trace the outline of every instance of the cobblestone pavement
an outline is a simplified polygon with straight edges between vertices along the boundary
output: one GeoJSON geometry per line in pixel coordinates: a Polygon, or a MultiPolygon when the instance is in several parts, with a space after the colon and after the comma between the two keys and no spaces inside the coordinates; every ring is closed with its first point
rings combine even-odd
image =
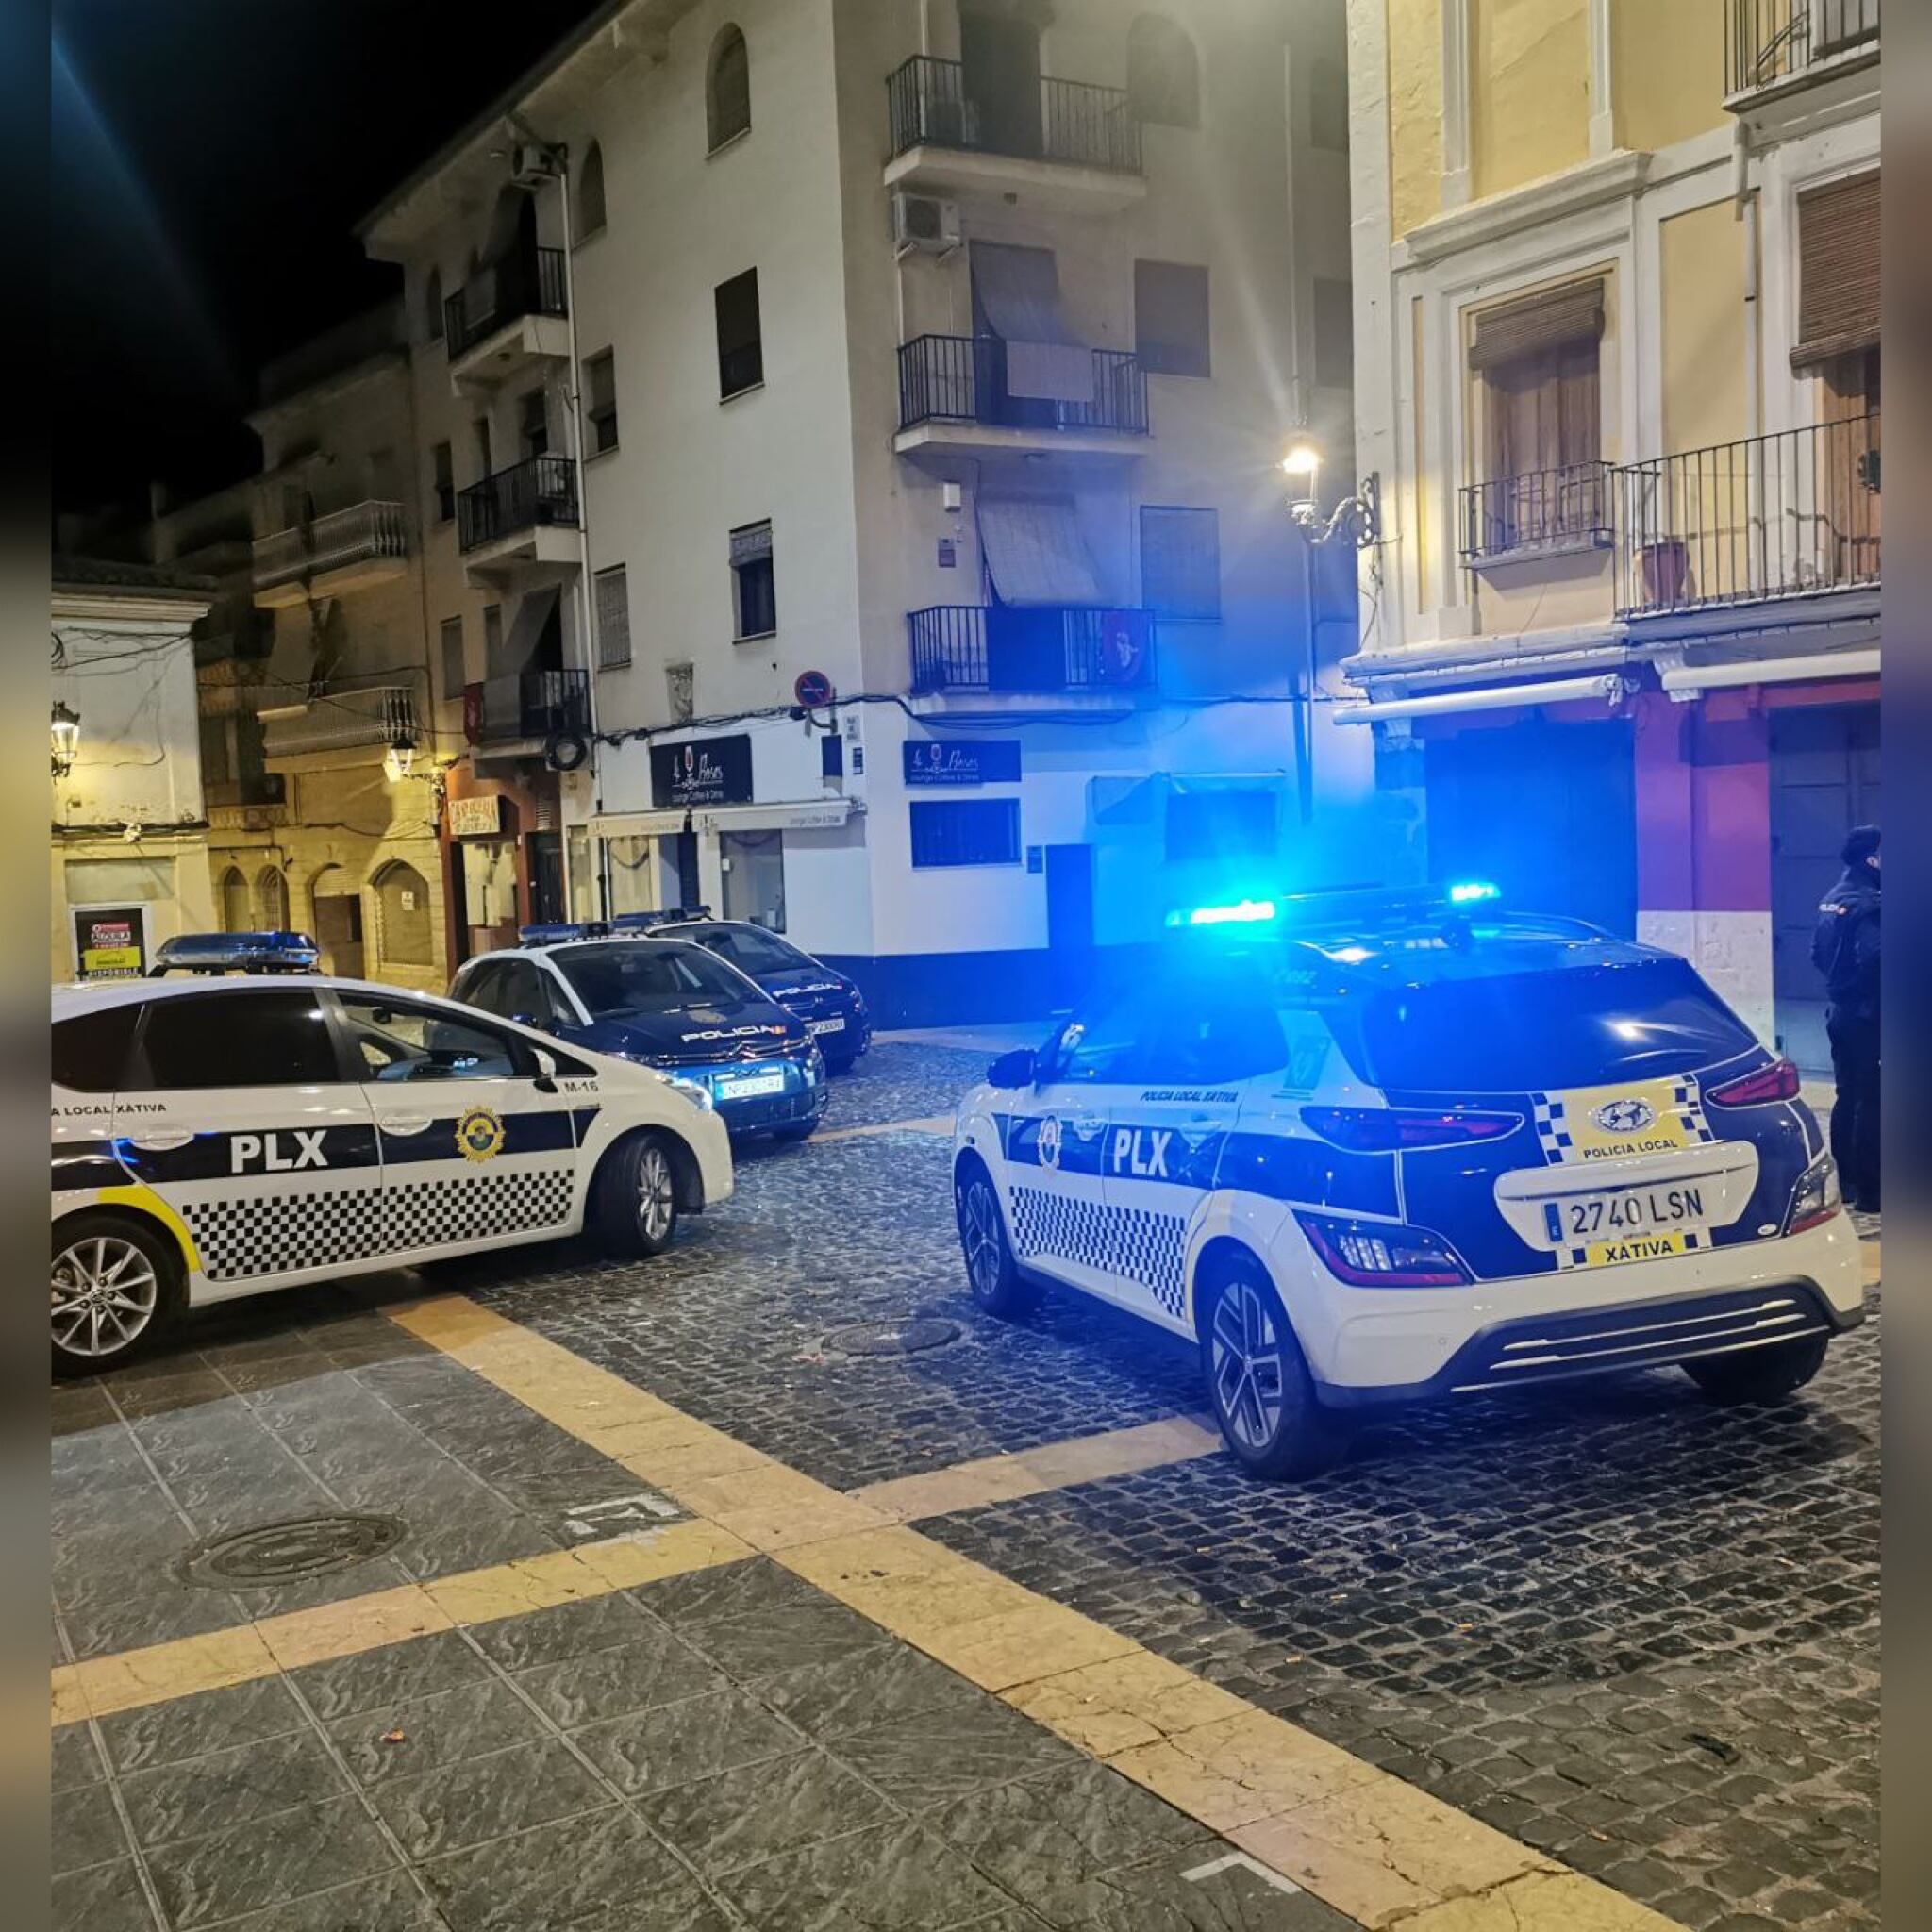
{"type": "MultiPolygon", "coordinates": [[[[1781,1410],[1713,1410],[1680,1375],[1659,1373],[1424,1413],[1365,1428],[1342,1469],[1301,1489],[1258,1486],[1217,1455],[921,1523],[923,1531],[1702,1932],[1819,1932],[1876,1924],[1877,1323],[1841,1341],[1805,1397],[1781,1410]]],[[[841,1490],[1199,1409],[1193,1352],[1081,1297],[1055,1295],[1024,1324],[987,1323],[962,1292],[942,1137],[891,1131],[745,1155],[733,1202],[687,1224],[671,1255],[652,1264],[607,1263],[576,1248],[527,1251],[439,1271],[435,1286],[461,1291],[816,1479],[841,1490]],[[925,1354],[876,1357],[845,1352],[839,1330],[921,1315],[957,1326],[958,1337],[925,1354]]],[[[146,1555],[108,1556],[82,1492],[97,1441],[213,1411],[247,1483],[232,1516],[303,1481],[335,1480],[274,1417],[325,1377],[387,1430],[385,1456],[436,1457],[439,1484],[462,1483],[472,1562],[570,1541],[554,1486],[519,1491],[517,1472],[581,1470],[582,1449],[518,1424],[491,1463],[496,1411],[443,1400],[408,1339],[360,1305],[422,1290],[402,1274],[361,1294],[292,1294],[220,1312],[146,1370],[61,1392],[56,1487],[67,1583],[55,1655],[120,1648],[179,1609],[151,1591],[92,1581],[169,1562],[226,1519],[192,1511],[146,1555]]],[[[985,1055],[887,1041],[836,1087],[830,1129],[947,1114],[985,1055]]],[[[419,1576],[458,1557],[399,1547],[385,1560],[419,1576]]],[[[1142,1902],[1104,1924],[1165,1925],[1142,1902]]],[[[730,1886],[701,1878],[713,1909],[736,1911],[730,1886]]],[[[172,1423],[192,1460],[201,1427],[172,1423]]],[[[1261,1925],[1230,1910],[1204,1925],[1261,1925]]],[[[257,1614],[247,1597],[208,1617],[257,1614]]]]}

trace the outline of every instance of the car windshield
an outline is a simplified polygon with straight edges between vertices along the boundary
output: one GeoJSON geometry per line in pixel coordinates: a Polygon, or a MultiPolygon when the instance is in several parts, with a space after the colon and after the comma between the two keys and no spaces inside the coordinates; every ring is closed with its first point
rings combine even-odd
{"type": "Polygon", "coordinates": [[[792,972],[816,965],[811,958],[785,941],[753,926],[720,927],[697,936],[698,943],[725,958],[747,974],[792,972]]]}
{"type": "Polygon", "coordinates": [[[654,940],[598,942],[558,949],[550,956],[591,1015],[600,1018],[625,1013],[667,1013],[708,1003],[738,1003],[761,997],[738,972],[696,946],[654,940]]]}
{"type": "Polygon", "coordinates": [[[1352,1026],[1335,1025],[1360,1075],[1385,1089],[1415,1091],[1531,1091],[1671,1075],[1710,1066],[1747,1051],[1757,1042],[1749,1028],[1715,995],[1685,960],[1662,959],[1449,980],[1371,994],[1352,1026]]]}

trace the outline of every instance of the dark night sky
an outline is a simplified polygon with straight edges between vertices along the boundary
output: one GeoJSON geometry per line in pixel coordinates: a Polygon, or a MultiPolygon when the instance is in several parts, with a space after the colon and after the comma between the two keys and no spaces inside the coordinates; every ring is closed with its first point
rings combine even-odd
{"type": "Polygon", "coordinates": [[[395,271],[363,259],[352,224],[592,8],[588,0],[56,0],[52,75],[54,347],[64,432],[57,446],[53,477],[57,506],[79,508],[120,494],[142,502],[150,475],[191,492],[247,473],[256,445],[239,417],[252,403],[260,362],[392,291],[395,271]]]}

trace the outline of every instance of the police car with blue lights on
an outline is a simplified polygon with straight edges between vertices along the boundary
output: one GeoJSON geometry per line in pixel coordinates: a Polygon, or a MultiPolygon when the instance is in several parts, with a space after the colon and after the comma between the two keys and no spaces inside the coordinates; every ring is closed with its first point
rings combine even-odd
{"type": "Polygon", "coordinates": [[[767,928],[749,922],[712,918],[708,908],[696,907],[635,917],[654,936],[698,943],[736,966],[779,1004],[803,1021],[820,1045],[830,1073],[842,1075],[871,1045],[870,1015],[858,984],[767,928]]]}
{"type": "Polygon", "coordinates": [[[429,995],[318,974],[315,942],[298,934],[188,935],[158,949],[153,975],[55,989],[52,1010],[52,1344],[56,1370],[73,1374],[107,1369],[152,1345],[192,1308],[279,1289],[590,1231],[619,1254],[656,1255],[671,1244],[679,1217],[727,1199],[735,1184],[728,1138],[705,1089],[597,1052],[568,1050],[526,1027],[429,995]]]}
{"type": "Polygon", "coordinates": [[[800,1140],[812,1134],[829,1103],[826,1059],[808,1027],[727,960],[692,942],[655,937],[652,915],[619,915],[615,920],[541,924],[523,927],[518,947],[479,956],[458,970],[449,996],[493,1014],[515,1019],[568,1044],[660,1069],[706,1094],[732,1136],[800,1140]]]}
{"type": "Polygon", "coordinates": [[[1831,1339],[1862,1319],[1861,1266],[1832,1162],[1790,1063],[1768,1051],[1685,960],[1568,919],[1507,911],[1491,886],[1472,882],[1445,891],[1354,891],[1275,898],[1257,895],[1174,912],[1157,965],[1074,1013],[1041,1048],[1005,1054],[959,1106],[953,1168],[958,1220],[972,1292],[989,1313],[1019,1314],[1045,1283],[1079,1289],[1199,1345],[1211,1406],[1234,1457],[1261,1476],[1314,1474],[1344,1449],[1349,1418],[1378,1406],[1672,1363],[1719,1403],[1776,1400],[1810,1380],[1831,1339]]]}

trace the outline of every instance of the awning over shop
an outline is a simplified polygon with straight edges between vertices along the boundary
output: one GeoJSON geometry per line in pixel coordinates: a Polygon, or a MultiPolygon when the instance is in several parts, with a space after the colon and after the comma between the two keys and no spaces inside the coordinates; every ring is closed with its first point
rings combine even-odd
{"type": "Polygon", "coordinates": [[[665,808],[631,813],[606,814],[591,822],[594,835],[603,838],[672,836],[684,831],[688,820],[692,830],[717,832],[820,829],[842,825],[851,814],[853,801],[842,796],[824,799],[732,806],[665,808]]]}
{"type": "Polygon", "coordinates": [[[1007,343],[1006,387],[1009,395],[1086,404],[1093,402],[1093,357],[1061,310],[1056,258],[1051,250],[974,242],[971,253],[974,293],[986,326],[1007,343]]]}
{"type": "Polygon", "coordinates": [[[977,503],[977,519],[982,553],[999,598],[1006,604],[1095,608],[1106,603],[1070,499],[981,499],[977,503]]]}

